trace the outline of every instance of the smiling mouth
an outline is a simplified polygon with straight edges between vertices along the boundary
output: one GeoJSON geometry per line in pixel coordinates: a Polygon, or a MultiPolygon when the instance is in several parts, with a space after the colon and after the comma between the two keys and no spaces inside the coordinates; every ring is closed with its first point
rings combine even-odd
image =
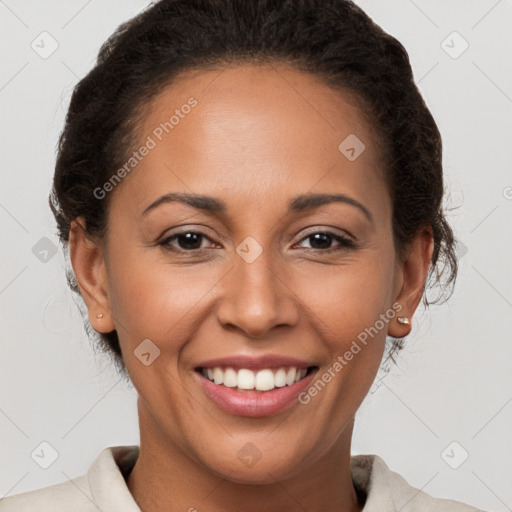
{"type": "Polygon", "coordinates": [[[236,369],[232,367],[226,367],[217,366],[209,368],[197,367],[196,371],[202,376],[218,386],[226,387],[241,392],[266,392],[292,385],[302,380],[318,369],[315,365],[304,368],[291,366],[285,366],[278,368],[266,368],[255,371],[244,368],[236,369]]]}

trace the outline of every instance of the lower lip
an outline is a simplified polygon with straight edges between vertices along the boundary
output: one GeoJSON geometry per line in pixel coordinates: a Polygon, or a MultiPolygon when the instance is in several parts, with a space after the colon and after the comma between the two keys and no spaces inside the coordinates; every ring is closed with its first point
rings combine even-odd
{"type": "Polygon", "coordinates": [[[299,381],[290,386],[286,386],[263,392],[237,391],[233,388],[215,384],[205,377],[195,372],[207,396],[221,408],[228,413],[239,416],[252,417],[261,417],[276,414],[288,408],[294,403],[298,403],[298,396],[304,389],[308,387],[316,371],[314,371],[299,381]]]}

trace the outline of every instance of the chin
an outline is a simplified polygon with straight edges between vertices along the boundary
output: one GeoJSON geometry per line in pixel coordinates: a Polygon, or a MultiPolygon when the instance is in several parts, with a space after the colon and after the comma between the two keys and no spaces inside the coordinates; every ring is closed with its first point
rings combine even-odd
{"type": "Polygon", "coordinates": [[[203,453],[201,458],[205,466],[213,473],[224,479],[236,484],[257,485],[273,484],[277,481],[285,480],[291,477],[298,472],[297,469],[301,466],[300,461],[296,451],[287,455],[283,453],[271,453],[267,454],[254,450],[254,446],[247,443],[243,448],[234,453],[234,457],[226,457],[227,453],[232,453],[231,450],[224,451],[216,458],[214,453],[206,461],[203,453]]]}

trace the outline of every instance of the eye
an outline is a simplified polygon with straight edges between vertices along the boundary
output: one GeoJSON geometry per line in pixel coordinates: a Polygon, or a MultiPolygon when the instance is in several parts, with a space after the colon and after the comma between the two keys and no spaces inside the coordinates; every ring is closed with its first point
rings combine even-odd
{"type": "Polygon", "coordinates": [[[203,239],[211,240],[203,233],[194,231],[183,231],[175,234],[162,240],[158,245],[170,250],[180,250],[188,252],[205,248],[200,246],[203,239]],[[175,241],[177,242],[178,246],[171,244],[175,241]]]}
{"type": "Polygon", "coordinates": [[[307,236],[301,239],[299,243],[305,240],[310,240],[310,247],[306,247],[306,249],[321,250],[325,252],[339,250],[356,248],[356,244],[352,240],[347,237],[327,231],[318,231],[307,235],[307,236]],[[331,247],[332,240],[338,242],[338,246],[331,247]]]}
{"type": "MultiPolygon", "coordinates": [[[[306,249],[317,250],[324,252],[355,248],[356,244],[352,240],[347,237],[327,231],[317,231],[309,234],[301,239],[299,243],[310,239],[310,247],[305,247],[306,249]],[[333,240],[339,244],[333,247],[331,246],[333,240]]],[[[187,252],[198,251],[207,247],[201,246],[204,239],[208,240],[213,244],[209,237],[203,233],[195,231],[184,231],[170,236],[164,239],[158,244],[168,250],[174,250],[187,252]],[[177,247],[174,243],[172,242],[177,242],[177,247]]]]}

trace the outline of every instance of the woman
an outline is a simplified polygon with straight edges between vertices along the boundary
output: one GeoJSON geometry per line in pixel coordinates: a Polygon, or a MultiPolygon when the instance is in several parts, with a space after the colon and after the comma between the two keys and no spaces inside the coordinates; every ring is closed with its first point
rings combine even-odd
{"type": "Polygon", "coordinates": [[[390,358],[410,332],[412,317],[429,284],[437,284],[444,269],[448,271],[447,285],[454,284],[457,270],[452,230],[444,218],[441,139],[435,123],[415,85],[406,50],[350,1],[161,0],[118,29],[100,50],[97,65],[75,88],[61,138],[50,205],[72,264],[71,285],[87,305],[88,321],[138,394],[140,446],[108,447],[97,457],[87,474],[71,481],[1,500],[0,511],[76,511],[239,510],[408,511],[469,511],[477,509],[451,500],[437,499],[411,486],[375,455],[352,456],[350,450],[355,413],[368,392],[384,356],[390,358]],[[394,340],[386,355],[386,336],[394,340]]]}

